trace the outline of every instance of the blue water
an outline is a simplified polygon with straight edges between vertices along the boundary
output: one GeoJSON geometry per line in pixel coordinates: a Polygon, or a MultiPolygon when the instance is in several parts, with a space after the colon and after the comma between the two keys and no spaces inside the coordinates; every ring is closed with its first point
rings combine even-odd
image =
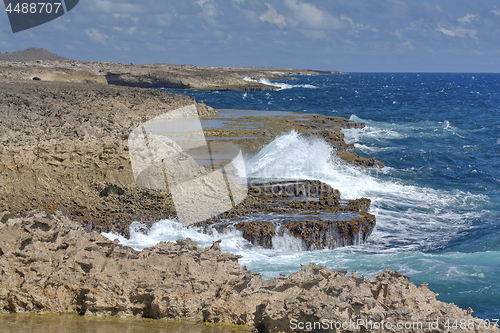
{"type": "Polygon", "coordinates": [[[294,132],[285,133],[256,155],[246,159],[248,176],[297,177],[319,179],[339,189],[344,198],[368,197],[372,199],[371,213],[377,216],[377,227],[366,244],[353,247],[309,252],[301,251],[292,239],[281,239],[275,249],[267,250],[250,246],[237,234],[208,236],[188,231],[170,221],[163,221],[148,235],[134,234],[128,244],[140,248],[160,240],[176,239],[188,235],[203,244],[208,244],[214,238],[223,238],[223,249],[243,254],[241,263],[267,277],[299,270],[300,264],[316,262],[334,269],[353,270],[370,277],[387,268],[397,270],[409,276],[416,285],[427,281],[431,290],[440,294],[439,300],[454,303],[465,309],[471,307],[477,316],[484,319],[500,319],[500,74],[420,74],[355,73],[344,75],[314,76],[297,77],[298,81],[281,81],[285,90],[261,92],[229,92],[173,91],[186,94],[215,108],[294,111],[345,117],[358,122],[366,122],[367,128],[360,130],[344,130],[346,141],[354,143],[359,155],[377,158],[387,166],[380,170],[360,170],[329,156],[331,149],[324,141],[303,137],[294,132]]]}

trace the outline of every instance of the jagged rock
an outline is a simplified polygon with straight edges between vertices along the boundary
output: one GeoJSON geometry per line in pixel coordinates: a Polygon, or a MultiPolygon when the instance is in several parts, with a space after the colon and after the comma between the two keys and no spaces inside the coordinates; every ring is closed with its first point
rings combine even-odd
{"type": "Polygon", "coordinates": [[[249,188],[249,196],[239,205],[215,218],[195,224],[194,227],[202,227],[208,232],[212,227],[221,232],[234,227],[243,232],[243,237],[253,244],[269,248],[273,248],[273,237],[287,234],[300,240],[303,250],[330,249],[363,243],[369,237],[376,223],[375,216],[368,213],[371,201],[365,198],[347,201],[341,201],[339,191],[320,181],[314,180],[302,180],[300,181],[277,181],[251,184],[249,188]]]}
{"type": "Polygon", "coordinates": [[[361,157],[354,153],[350,152],[339,152],[338,154],[342,159],[351,164],[356,165],[362,168],[382,168],[385,166],[383,162],[378,161],[372,158],[369,158],[361,157]]]}
{"type": "MultiPolygon", "coordinates": [[[[0,103],[0,211],[23,212],[38,208],[51,212],[62,209],[77,219],[86,227],[102,231],[115,231],[126,235],[133,220],[156,221],[176,215],[169,191],[144,189],[137,186],[130,163],[128,136],[133,129],[145,121],[177,108],[195,103],[191,98],[181,95],[175,95],[164,91],[100,85],[66,84],[27,81],[14,84],[0,82],[2,93],[0,103]]],[[[218,111],[204,104],[199,104],[196,109],[201,117],[218,115],[218,111]]],[[[191,169],[201,174],[205,171],[195,163],[193,159],[184,154],[183,164],[193,165],[191,169]]]]}
{"type": "MultiPolygon", "coordinates": [[[[3,215],[0,225],[0,313],[75,313],[102,316],[138,316],[152,318],[178,319],[244,325],[260,332],[294,332],[293,325],[312,323],[366,323],[351,331],[365,331],[369,323],[422,323],[422,328],[397,330],[403,332],[445,332],[444,325],[447,320],[463,319],[472,321],[471,310],[465,311],[455,305],[438,301],[426,284],[416,287],[407,276],[388,270],[368,279],[353,273],[346,277],[346,271],[333,271],[323,266],[311,264],[290,275],[266,280],[238,264],[239,256],[221,252],[218,241],[210,248],[200,248],[190,239],[167,243],[163,242],[139,252],[111,241],[97,233],[84,231],[80,225],[58,212],[54,214],[36,211],[20,216],[3,215]],[[432,330],[427,326],[437,321],[440,329],[432,330]]],[[[454,332],[477,332],[466,328],[454,332]]]]}

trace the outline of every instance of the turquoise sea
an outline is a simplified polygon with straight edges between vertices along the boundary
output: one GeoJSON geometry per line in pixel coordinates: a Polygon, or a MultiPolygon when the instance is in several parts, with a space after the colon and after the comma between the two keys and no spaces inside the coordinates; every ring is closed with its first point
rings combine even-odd
{"type": "Polygon", "coordinates": [[[377,225],[368,242],[361,245],[333,250],[303,251],[295,240],[285,237],[275,240],[275,249],[264,249],[250,245],[239,233],[206,235],[186,229],[174,221],[165,220],[155,224],[148,234],[143,234],[133,225],[130,240],[121,238],[121,242],[140,249],[161,241],[190,237],[205,246],[221,237],[223,250],[244,255],[240,263],[268,278],[297,271],[301,264],[318,263],[337,270],[353,270],[368,277],[389,268],[410,276],[415,285],[427,281],[431,290],[440,294],[437,299],[475,310],[474,315],[484,319],[500,318],[500,74],[352,73],[344,75],[297,76],[295,81],[273,81],[281,90],[262,92],[239,92],[171,91],[187,94],[217,109],[231,109],[291,111],[344,117],[367,125],[363,130],[343,130],[347,141],[355,144],[357,154],[383,161],[387,167],[376,170],[361,170],[329,157],[332,148],[325,142],[303,137],[294,132],[284,133],[254,156],[246,156],[246,170],[249,177],[300,178],[319,179],[339,189],[344,198],[350,199],[364,196],[372,199],[371,213],[376,215],[377,225]]]}

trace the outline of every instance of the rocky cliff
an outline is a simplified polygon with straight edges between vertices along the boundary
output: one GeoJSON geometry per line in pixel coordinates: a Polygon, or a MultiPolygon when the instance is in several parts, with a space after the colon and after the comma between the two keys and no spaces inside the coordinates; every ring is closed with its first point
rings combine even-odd
{"type": "MultiPolygon", "coordinates": [[[[32,81],[31,82],[1,83],[0,118],[0,211],[22,212],[37,208],[53,212],[57,209],[65,211],[90,229],[126,232],[133,219],[155,221],[175,215],[170,195],[167,191],[141,189],[136,185],[131,168],[127,141],[129,133],[144,121],[171,110],[195,103],[190,97],[156,90],[85,84],[66,84],[32,81]]],[[[203,104],[196,104],[200,116],[214,115],[218,112],[203,104]]]]}
{"type": "Polygon", "coordinates": [[[287,75],[316,75],[337,74],[341,72],[275,68],[238,67],[198,67],[190,65],[173,65],[163,64],[141,65],[128,65],[116,63],[84,62],[62,58],[42,49],[33,48],[0,56],[0,77],[13,79],[34,80],[57,82],[97,83],[124,86],[150,88],[165,88],[211,90],[228,90],[251,91],[275,90],[280,88],[269,84],[258,82],[259,79],[271,79],[285,80],[287,75]],[[245,78],[252,78],[252,81],[245,78]]]}
{"type": "MultiPolygon", "coordinates": [[[[423,283],[419,288],[410,282],[408,277],[393,271],[385,271],[369,279],[354,273],[347,275],[347,271],[333,271],[323,266],[311,264],[290,275],[266,280],[238,264],[238,256],[221,252],[217,241],[211,248],[201,248],[188,239],[170,243],[162,243],[139,252],[117,244],[94,232],[85,232],[80,225],[60,213],[51,214],[36,211],[16,217],[6,213],[0,214],[0,313],[62,313],[75,312],[88,315],[137,316],[152,318],[178,319],[244,325],[259,332],[293,332],[297,327],[321,323],[329,328],[323,331],[335,332],[393,331],[385,328],[408,324],[418,325],[397,330],[403,332],[445,332],[444,326],[447,320],[473,320],[472,310],[463,310],[452,304],[447,304],[436,300],[436,295],[423,283]],[[371,329],[378,324],[384,329],[371,329]]],[[[468,332],[477,331],[466,328],[450,332],[468,332]]]]}

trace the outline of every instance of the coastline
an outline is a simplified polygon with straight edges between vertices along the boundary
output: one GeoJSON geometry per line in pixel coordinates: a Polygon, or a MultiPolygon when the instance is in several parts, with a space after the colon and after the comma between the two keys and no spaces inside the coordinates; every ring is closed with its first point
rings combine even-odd
{"type": "MultiPolygon", "coordinates": [[[[145,90],[122,87],[102,88],[105,85],[93,85],[71,86],[72,89],[68,89],[68,85],[64,85],[67,90],[63,92],[65,94],[77,87],[83,92],[89,89],[95,93],[95,95],[100,97],[94,100],[95,104],[89,103],[88,107],[92,110],[89,118],[89,110],[81,110],[82,106],[81,101],[77,105],[77,109],[70,111],[71,120],[70,123],[81,124],[72,128],[68,128],[64,135],[68,135],[68,137],[72,139],[70,141],[82,142],[78,147],[74,147],[73,151],[79,151],[91,156],[91,158],[86,162],[83,160],[78,160],[78,168],[87,169],[93,174],[100,169],[110,169],[123,170],[128,166],[122,161],[127,161],[122,156],[126,151],[123,143],[118,142],[118,146],[116,146],[116,142],[108,142],[109,137],[121,137],[123,141],[123,135],[126,135],[126,130],[124,134],[123,128],[127,129],[131,129],[145,119],[153,117],[154,115],[149,114],[150,110],[151,109],[141,108],[139,104],[146,102],[146,105],[153,106],[152,108],[158,108],[166,112],[169,106],[172,110],[173,105],[167,106],[168,103],[163,103],[165,96],[170,96],[171,100],[169,101],[178,106],[182,106],[192,102],[192,100],[186,97],[173,97],[167,93],[145,92],[145,90]],[[102,94],[101,89],[107,90],[109,89],[108,93],[115,99],[120,99],[116,93],[117,92],[126,96],[125,99],[130,99],[134,102],[130,104],[137,106],[136,108],[125,105],[126,102],[119,101],[127,108],[120,108],[125,111],[122,115],[117,113],[110,117],[113,121],[103,121],[99,123],[100,119],[98,110],[106,103],[106,100],[99,100],[102,94]],[[129,123],[125,124],[120,124],[121,118],[126,118],[129,123]],[[139,96],[135,101],[136,95],[133,100],[129,94],[133,93],[139,96]],[[106,130],[100,132],[95,130],[95,128],[102,128],[106,130]],[[147,94],[149,95],[142,100],[140,99],[143,94],[147,94]],[[149,104],[151,98],[153,98],[153,102],[149,104]],[[117,124],[124,126],[122,127],[116,126],[117,124]],[[136,118],[127,118],[133,116],[136,118]],[[121,166],[124,169],[120,169],[121,166]]],[[[52,193],[58,190],[53,188],[49,191],[45,188],[43,188],[43,185],[54,179],[52,173],[53,170],[59,171],[62,170],[67,170],[67,168],[71,168],[70,162],[74,160],[78,154],[74,155],[71,152],[69,156],[65,155],[69,152],[59,151],[51,151],[49,148],[39,144],[37,146],[37,141],[48,140],[51,144],[55,143],[49,140],[56,140],[57,136],[64,132],[52,131],[50,129],[57,129],[58,127],[51,124],[50,128],[46,128],[48,132],[41,135],[35,131],[36,123],[40,118],[36,117],[32,119],[27,119],[21,127],[17,123],[15,128],[10,125],[12,124],[6,124],[4,119],[0,125],[9,130],[6,135],[10,135],[9,139],[16,138],[14,142],[2,140],[2,156],[9,152],[8,150],[12,149],[12,156],[21,153],[19,159],[12,157],[12,163],[7,166],[4,170],[10,170],[10,172],[18,168],[17,172],[25,177],[27,173],[37,165],[43,165],[43,168],[47,168],[45,172],[41,173],[37,172],[38,175],[43,174],[50,176],[45,180],[40,181],[40,177],[37,175],[38,187],[34,188],[39,190],[37,197],[42,197],[48,193],[52,193]],[[33,148],[34,149],[28,153],[26,146],[25,147],[26,142],[30,142],[33,148]],[[35,165],[26,162],[33,161],[33,160],[37,161],[35,165]],[[28,128],[29,133],[25,133],[28,128]],[[23,161],[27,163],[23,165],[23,161]],[[27,158],[24,161],[23,158],[27,158]],[[12,136],[13,132],[15,135],[12,136]]],[[[59,207],[50,207],[50,205],[46,205],[45,210],[49,212],[50,214],[40,217],[35,217],[36,214],[41,214],[41,212],[34,213],[31,217],[11,215],[10,213],[2,216],[2,222],[6,225],[20,223],[33,223],[36,219],[40,220],[51,219],[55,216],[62,219],[61,214],[56,212],[59,207]],[[33,218],[31,222],[27,221],[26,218],[30,219],[33,218]],[[23,222],[18,222],[20,218],[23,222]]],[[[3,249],[4,257],[10,257],[8,258],[16,257],[19,253],[23,254],[23,251],[28,251],[31,245],[38,246],[42,243],[46,242],[47,237],[52,237],[55,235],[54,230],[52,227],[47,231],[42,230],[47,227],[43,227],[39,228],[33,228],[37,233],[41,233],[32,239],[32,244],[28,244],[22,245],[22,240],[17,250],[12,252],[7,252],[3,249]]],[[[108,195],[102,196],[108,200],[112,200],[120,196],[120,190],[116,187],[110,185],[116,185],[118,184],[107,183],[110,179],[126,182],[126,181],[121,180],[121,173],[115,172],[116,173],[103,172],[104,186],[97,188],[98,197],[102,193],[108,195]]],[[[314,266],[311,268],[305,268],[303,274],[307,275],[307,279],[312,279],[313,282],[319,279],[318,286],[323,282],[320,281],[330,281],[323,275],[331,276],[332,274],[336,276],[338,272],[331,273],[331,272],[325,271],[323,267],[318,267],[314,266]],[[314,270],[317,269],[319,273],[317,274],[313,272],[311,273],[310,269],[314,270]]],[[[29,103],[27,104],[23,101],[19,102],[20,96],[17,92],[8,98],[10,98],[8,108],[12,105],[17,108],[21,108],[29,116],[33,110],[34,103],[28,99],[29,103]]],[[[67,187],[62,189],[64,190],[60,193],[70,193],[69,197],[78,202],[74,206],[76,207],[80,206],[81,211],[88,210],[88,207],[92,204],[77,201],[83,197],[78,197],[77,192],[83,191],[77,187],[73,192],[67,189],[73,187],[73,183],[69,182],[67,187]]],[[[265,283],[267,282],[261,282],[250,279],[253,283],[260,283],[263,289],[259,289],[257,293],[265,294],[273,288],[282,289],[284,285],[277,282],[273,287],[265,283]]],[[[407,287],[412,284],[405,284],[404,281],[398,286],[402,288],[411,288],[411,290],[420,290],[420,292],[413,295],[417,298],[423,295],[428,295],[425,297],[431,297],[433,293],[427,292],[425,285],[419,288],[407,287]]],[[[390,282],[385,285],[390,285],[394,284],[397,285],[396,281],[405,280],[405,277],[399,276],[395,273],[391,273],[388,275],[383,275],[382,280],[387,278],[390,282]]],[[[362,308],[367,307],[368,309],[371,305],[365,302],[367,300],[359,300],[353,301],[354,297],[349,304],[354,311],[351,313],[356,313],[356,307],[362,305],[362,308]]],[[[222,319],[225,321],[235,320],[233,315],[226,314],[216,314],[213,318],[207,317],[212,321],[216,321],[217,316],[229,319],[222,319]]],[[[101,246],[102,248],[90,250],[94,251],[111,254],[111,253],[106,252],[105,248],[109,248],[113,246],[108,242],[101,240],[105,245],[101,246]]],[[[180,248],[179,252],[188,251],[192,251],[189,246],[193,247],[193,244],[187,246],[187,251],[185,244],[167,245],[169,247],[178,247],[180,248]]],[[[263,315],[265,310],[269,312],[268,315],[270,319],[273,315],[273,310],[266,310],[270,305],[270,309],[277,305],[271,302],[263,308],[263,315]]],[[[466,312],[460,312],[460,310],[453,308],[450,313],[455,313],[459,316],[470,316],[470,313],[466,312]]],[[[46,110],[41,107],[40,108],[43,112],[62,107],[61,105],[57,105],[54,109],[54,104],[49,103],[46,110]]],[[[88,273],[95,267],[93,263],[89,272],[85,272],[86,267],[88,267],[87,262],[83,261],[83,268],[80,263],[76,267],[80,266],[84,273],[88,273]]],[[[436,303],[432,303],[432,300],[426,299],[426,301],[421,304],[429,305],[425,302],[429,302],[440,308],[445,306],[443,302],[436,303]]],[[[389,311],[381,305],[377,305],[373,308],[380,312],[389,311]],[[376,308],[376,306],[380,306],[382,308],[376,308]]],[[[2,211],[14,211],[8,207],[11,203],[8,204],[2,203],[2,211]]],[[[84,224],[81,220],[78,225],[78,228],[84,227],[84,228],[88,226],[88,221],[85,221],[83,217],[84,224]]],[[[18,188],[25,190],[30,185],[26,183],[19,183],[18,188]]],[[[216,113],[202,106],[203,112],[208,112],[209,115],[214,116],[216,113]]],[[[238,299],[239,295],[233,295],[231,290],[225,290],[229,298],[233,296],[238,299]]],[[[23,212],[26,213],[30,210],[26,206],[19,209],[19,213],[23,212]]],[[[224,133],[224,131],[220,131],[220,136],[230,136],[235,134],[233,133],[224,133]]],[[[164,199],[164,197],[160,198],[156,197],[152,204],[154,205],[164,199]]],[[[270,321],[265,325],[283,325],[283,323],[278,323],[270,321]]],[[[113,209],[117,209],[121,207],[116,203],[112,203],[115,205],[110,208],[111,213],[113,209]]],[[[11,202],[18,201],[22,194],[17,194],[11,202]]],[[[327,296],[321,295],[319,299],[332,296],[326,291],[322,290],[327,296]]],[[[354,281],[365,281],[353,274],[354,281]]],[[[44,86],[39,86],[38,94],[45,93],[42,88],[44,86]]],[[[219,300],[221,303],[220,308],[228,308],[223,301],[219,300]]],[[[83,192],[87,197],[92,194],[89,189],[85,192],[83,192]]],[[[69,141],[61,142],[59,146],[67,145],[69,141]]],[[[111,220],[116,223],[120,218],[113,217],[111,220]]],[[[62,202],[63,196],[61,195],[56,198],[62,202]]],[[[310,291],[304,286],[305,291],[299,288],[300,292],[310,291]]],[[[137,195],[141,197],[148,196],[143,193],[137,195]]],[[[47,197],[48,201],[54,201],[54,198],[47,197]]],[[[126,230],[127,225],[123,225],[121,230],[126,230]]],[[[53,117],[58,118],[62,116],[62,115],[57,116],[57,111],[53,117]]],[[[314,309],[316,305],[312,304],[309,308],[314,309]]],[[[116,105],[114,105],[112,111],[117,110],[116,105]]],[[[73,207],[64,207],[73,211],[73,207]]],[[[383,304],[387,304],[386,301],[379,301],[383,304]]],[[[266,329],[271,329],[272,326],[266,326],[266,329]]],[[[134,182],[132,181],[129,174],[129,178],[127,181],[134,182]]],[[[99,212],[102,215],[107,215],[107,213],[99,212]]],[[[102,112],[109,112],[112,110],[104,110],[102,112]]],[[[90,234],[99,237],[94,232],[90,234]]],[[[30,82],[28,86],[33,87],[31,82],[30,82]]],[[[352,283],[352,281],[347,278],[349,282],[345,283],[352,283]]],[[[216,245],[214,245],[214,251],[217,249],[216,245]]],[[[30,200],[34,200],[34,197],[27,199],[30,200]]],[[[56,89],[62,89],[59,85],[56,89]]],[[[9,176],[8,179],[12,179],[14,177],[9,176]]],[[[31,226],[34,224],[27,224],[27,226],[31,226]]],[[[164,250],[159,247],[160,252],[164,250]]],[[[245,272],[247,273],[252,275],[252,272],[245,272]]],[[[130,250],[124,250],[120,248],[122,250],[126,252],[130,250]]],[[[60,99],[61,94],[56,100],[60,99]]],[[[131,218],[128,215],[126,219],[131,218]]],[[[336,141],[340,142],[340,140],[331,140],[336,141]]],[[[28,216],[33,214],[27,213],[28,216]]],[[[145,214],[140,217],[144,218],[145,214]]],[[[401,291],[395,290],[396,293],[401,291]]],[[[43,82],[40,84],[48,84],[43,82]]],[[[75,175],[72,171],[71,175],[75,175]]],[[[28,258],[25,262],[29,262],[28,258]]],[[[305,282],[306,286],[309,282],[305,282]]],[[[275,329],[275,331],[279,331],[279,329],[275,329]]],[[[60,181],[55,183],[60,184],[60,181]]],[[[37,207],[29,207],[32,208],[39,208],[37,207]]],[[[204,315],[202,320],[205,320],[204,315]]],[[[346,318],[341,319],[346,321],[346,318]]],[[[19,176],[18,180],[22,178],[19,176]]],[[[158,218],[156,216],[153,220],[158,218]]],[[[259,304],[255,306],[258,308],[259,304]]],[[[34,177],[29,179],[35,179],[34,177]]],[[[29,230],[32,227],[28,227],[29,230]]],[[[337,277],[341,278],[343,277],[339,276],[337,277]]],[[[332,308],[331,312],[334,312],[332,308]]],[[[399,315],[405,315],[400,313],[399,315]]],[[[6,196],[2,193],[4,197],[6,196]]],[[[24,263],[26,265],[30,265],[25,263],[24,263]]]]}
{"type": "Polygon", "coordinates": [[[72,60],[43,61],[39,60],[24,62],[0,61],[0,78],[15,80],[28,81],[32,80],[46,82],[67,82],[91,84],[106,84],[120,86],[148,88],[168,88],[198,90],[241,91],[255,91],[278,90],[279,87],[272,85],[269,80],[282,80],[294,75],[320,75],[343,74],[337,71],[324,71],[287,68],[229,67],[198,67],[191,65],[175,65],[163,64],[141,65],[127,65],[116,63],[83,62],[72,60]]]}
{"type": "Polygon", "coordinates": [[[197,244],[189,239],[166,243],[162,242],[139,252],[114,242],[95,232],[86,232],[82,227],[59,212],[52,214],[35,210],[23,217],[2,217],[0,238],[2,246],[0,265],[3,271],[0,293],[0,313],[77,313],[81,315],[140,317],[244,325],[249,329],[264,332],[292,332],[291,323],[329,321],[333,323],[370,323],[397,323],[422,322],[422,329],[407,329],[402,331],[421,332],[428,331],[435,322],[442,329],[449,318],[473,320],[471,309],[465,311],[455,305],[437,301],[435,293],[431,292],[425,283],[418,287],[409,282],[409,278],[397,272],[387,270],[368,279],[353,272],[348,276],[346,271],[333,271],[321,265],[311,264],[301,267],[301,271],[265,281],[260,274],[253,273],[238,263],[239,256],[221,252],[218,241],[208,248],[199,248],[197,244]]]}

